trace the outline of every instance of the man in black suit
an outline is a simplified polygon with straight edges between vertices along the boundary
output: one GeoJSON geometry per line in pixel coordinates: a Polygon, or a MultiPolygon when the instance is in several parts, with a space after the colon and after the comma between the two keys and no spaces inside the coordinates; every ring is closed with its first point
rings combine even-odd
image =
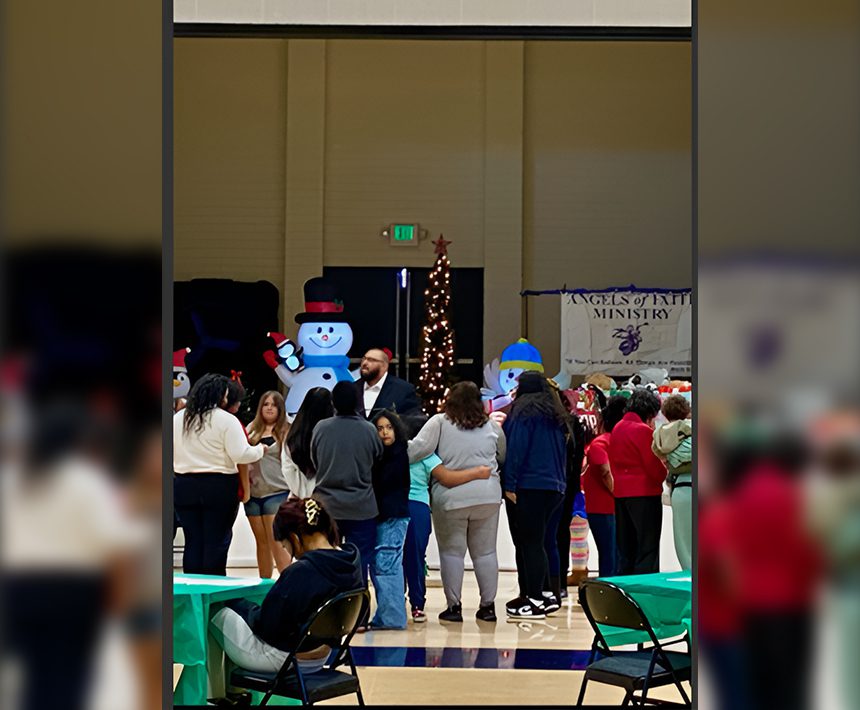
{"type": "Polygon", "coordinates": [[[400,415],[414,413],[420,410],[421,404],[413,385],[406,381],[396,377],[388,372],[391,354],[387,349],[372,348],[365,353],[360,366],[360,377],[356,383],[359,394],[359,410],[370,420],[383,409],[389,409],[400,415]]]}

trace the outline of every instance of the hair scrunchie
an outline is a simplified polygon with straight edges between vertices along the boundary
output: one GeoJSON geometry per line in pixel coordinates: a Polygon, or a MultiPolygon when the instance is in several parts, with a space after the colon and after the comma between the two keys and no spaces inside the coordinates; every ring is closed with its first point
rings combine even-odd
{"type": "Polygon", "coordinates": [[[305,502],[305,512],[309,525],[316,525],[319,519],[319,514],[321,509],[317,501],[308,498],[305,502]]]}

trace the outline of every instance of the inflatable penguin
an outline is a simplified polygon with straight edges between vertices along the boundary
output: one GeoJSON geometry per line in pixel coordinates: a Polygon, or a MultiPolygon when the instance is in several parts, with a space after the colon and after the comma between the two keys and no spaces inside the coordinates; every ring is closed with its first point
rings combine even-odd
{"type": "Polygon", "coordinates": [[[191,348],[184,348],[173,352],[173,396],[174,400],[187,397],[191,387],[190,379],[188,373],[185,362],[186,355],[191,352],[191,348]]]}

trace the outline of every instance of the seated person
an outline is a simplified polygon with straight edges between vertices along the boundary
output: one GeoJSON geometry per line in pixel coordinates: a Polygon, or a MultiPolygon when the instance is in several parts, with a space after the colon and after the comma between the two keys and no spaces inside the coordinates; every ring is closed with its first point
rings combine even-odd
{"type": "MultiPolygon", "coordinates": [[[[246,600],[232,600],[214,616],[211,623],[212,633],[230,660],[241,668],[258,672],[277,672],[286,660],[287,654],[300,640],[299,631],[324,602],[339,594],[363,587],[357,547],[348,543],[341,548],[336,525],[321,504],[312,498],[288,500],[282,503],[275,517],[273,527],[274,537],[294,560],[281,574],[260,605],[246,600]]],[[[300,648],[296,656],[300,669],[306,674],[321,670],[332,649],[324,643],[314,643],[312,647],[300,648]]]]}

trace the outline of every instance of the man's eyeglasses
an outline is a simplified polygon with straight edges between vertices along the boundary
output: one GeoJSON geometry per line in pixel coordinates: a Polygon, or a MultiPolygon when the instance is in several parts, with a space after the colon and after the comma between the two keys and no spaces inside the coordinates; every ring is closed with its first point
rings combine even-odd
{"type": "Polygon", "coordinates": [[[369,357],[364,355],[361,359],[362,362],[366,361],[380,363],[384,363],[385,361],[381,359],[369,357]]]}

